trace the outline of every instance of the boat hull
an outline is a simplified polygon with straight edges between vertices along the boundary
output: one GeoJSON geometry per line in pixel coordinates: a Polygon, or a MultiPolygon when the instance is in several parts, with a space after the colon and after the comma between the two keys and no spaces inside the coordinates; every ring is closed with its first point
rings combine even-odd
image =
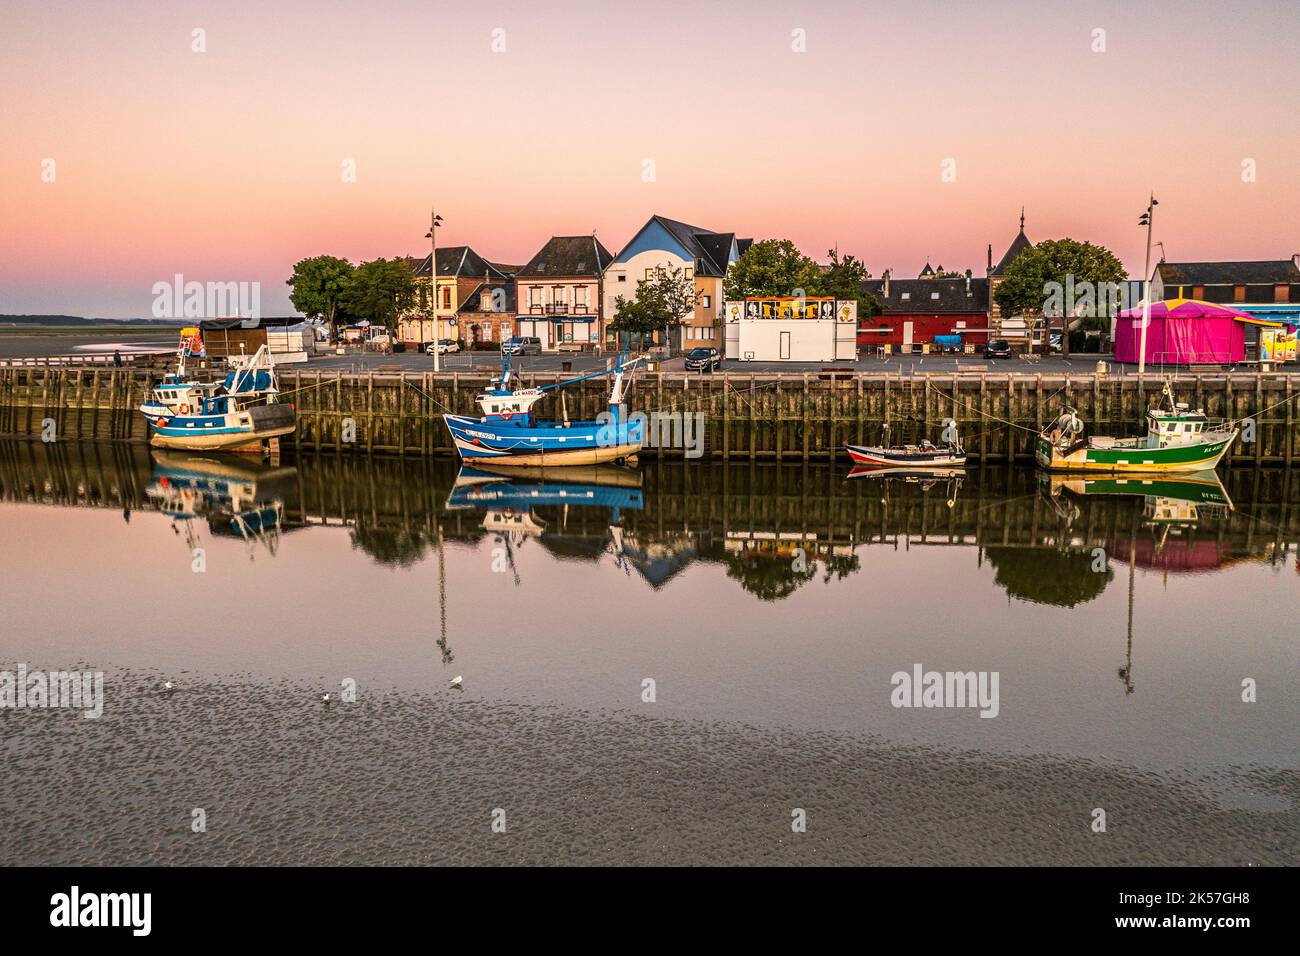
{"type": "Polygon", "coordinates": [[[194,450],[260,451],[265,441],[292,434],[296,428],[296,414],[292,406],[275,404],[255,407],[224,415],[190,416],[178,416],[168,419],[150,419],[150,427],[152,431],[151,444],[159,448],[194,450]]]}
{"type": "Polygon", "coordinates": [[[626,421],[609,423],[575,422],[568,425],[531,425],[511,426],[463,416],[443,415],[456,448],[463,461],[478,464],[489,464],[493,467],[565,467],[594,465],[630,459],[642,449],[640,421],[626,421]]]}
{"type": "Polygon", "coordinates": [[[899,468],[949,468],[964,467],[967,455],[963,452],[956,452],[947,448],[928,451],[909,452],[903,449],[848,445],[844,446],[854,464],[874,466],[887,466],[899,468]]]}
{"type": "Polygon", "coordinates": [[[1095,445],[1093,441],[1079,442],[1067,448],[1057,447],[1043,437],[1038,438],[1035,457],[1040,466],[1051,471],[1100,472],[1118,473],[1197,472],[1215,469],[1239,433],[1234,429],[1230,432],[1207,434],[1201,442],[1161,447],[1143,447],[1139,444],[1095,445]]]}

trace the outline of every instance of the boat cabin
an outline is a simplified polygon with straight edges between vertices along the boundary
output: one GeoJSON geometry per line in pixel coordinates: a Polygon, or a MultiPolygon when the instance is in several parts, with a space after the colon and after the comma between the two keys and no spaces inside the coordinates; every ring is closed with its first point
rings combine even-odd
{"type": "Polygon", "coordinates": [[[475,399],[483,413],[485,420],[498,421],[515,421],[520,424],[526,424],[530,421],[532,405],[545,396],[540,389],[530,389],[512,390],[494,389],[478,395],[475,399]]]}
{"type": "Polygon", "coordinates": [[[1176,403],[1171,411],[1157,409],[1148,412],[1148,447],[1162,447],[1192,443],[1200,441],[1207,424],[1207,418],[1202,410],[1191,411],[1186,403],[1176,403]]]}

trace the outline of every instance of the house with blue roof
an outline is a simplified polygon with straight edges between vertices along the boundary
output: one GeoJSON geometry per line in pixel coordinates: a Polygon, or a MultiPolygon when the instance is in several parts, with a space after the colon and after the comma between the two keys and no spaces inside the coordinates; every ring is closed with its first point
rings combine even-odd
{"type": "MultiPolygon", "coordinates": [[[[717,232],[654,214],[606,267],[604,275],[604,313],[609,321],[615,316],[617,297],[634,298],[637,283],[652,277],[657,270],[680,270],[693,281],[696,297],[695,307],[682,318],[682,327],[669,333],[669,345],[676,349],[701,347],[724,348],[722,321],[723,281],[730,266],[751,243],[753,239],[738,239],[733,232],[717,232]]],[[[612,345],[613,333],[608,333],[608,339],[612,345]]]]}

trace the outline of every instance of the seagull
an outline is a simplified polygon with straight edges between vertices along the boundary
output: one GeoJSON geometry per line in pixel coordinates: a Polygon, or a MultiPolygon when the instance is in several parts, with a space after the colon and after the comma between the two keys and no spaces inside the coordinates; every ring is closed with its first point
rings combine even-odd
{"type": "Polygon", "coordinates": [[[174,692],[174,688],[173,684],[170,680],[164,681],[164,689],[168,696],[169,696],[174,692]]]}
{"type": "Polygon", "coordinates": [[[330,705],[331,697],[331,693],[325,693],[322,698],[322,702],[327,709],[330,705]]]}
{"type": "Polygon", "coordinates": [[[459,690],[463,689],[463,676],[459,675],[449,682],[451,688],[459,690]]]}

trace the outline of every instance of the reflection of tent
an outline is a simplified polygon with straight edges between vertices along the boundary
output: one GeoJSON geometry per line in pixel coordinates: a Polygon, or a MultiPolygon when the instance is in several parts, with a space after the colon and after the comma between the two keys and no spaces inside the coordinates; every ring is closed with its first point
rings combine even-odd
{"type": "MultiPolygon", "coordinates": [[[[1240,362],[1245,358],[1244,323],[1276,327],[1276,323],[1267,322],[1232,307],[1190,299],[1172,299],[1150,304],[1150,325],[1147,330],[1145,361],[1153,363],[1240,362]]],[[[1136,307],[1117,313],[1115,331],[1115,361],[1138,363],[1141,340],[1142,308],[1136,307]]]]}

